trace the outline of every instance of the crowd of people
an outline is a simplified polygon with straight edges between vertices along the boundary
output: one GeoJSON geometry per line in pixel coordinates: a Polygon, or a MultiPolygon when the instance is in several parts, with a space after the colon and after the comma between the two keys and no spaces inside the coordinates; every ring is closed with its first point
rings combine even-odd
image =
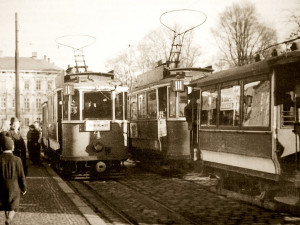
{"type": "Polygon", "coordinates": [[[37,121],[30,125],[27,135],[27,146],[20,132],[20,123],[18,118],[14,117],[9,121],[4,121],[2,125],[0,136],[0,211],[5,211],[5,225],[10,225],[13,219],[15,214],[19,207],[20,195],[25,194],[27,190],[26,178],[28,171],[27,160],[27,149],[29,157],[33,164],[40,165],[40,152],[41,130],[37,121]]]}

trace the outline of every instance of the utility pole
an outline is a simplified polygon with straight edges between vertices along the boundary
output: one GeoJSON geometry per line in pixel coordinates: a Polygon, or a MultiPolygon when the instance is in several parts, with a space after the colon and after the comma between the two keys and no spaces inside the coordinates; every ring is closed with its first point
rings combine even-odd
{"type": "Polygon", "coordinates": [[[18,119],[20,119],[20,96],[19,79],[19,59],[18,42],[18,16],[16,12],[15,15],[15,28],[16,36],[15,43],[16,47],[15,52],[15,114],[18,119]]]}

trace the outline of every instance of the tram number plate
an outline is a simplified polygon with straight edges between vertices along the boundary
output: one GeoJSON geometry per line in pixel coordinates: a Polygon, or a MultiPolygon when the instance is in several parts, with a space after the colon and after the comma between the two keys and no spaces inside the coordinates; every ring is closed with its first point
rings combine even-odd
{"type": "Polygon", "coordinates": [[[109,131],[110,129],[110,121],[102,121],[90,120],[86,120],[85,123],[85,131],[109,131]]]}

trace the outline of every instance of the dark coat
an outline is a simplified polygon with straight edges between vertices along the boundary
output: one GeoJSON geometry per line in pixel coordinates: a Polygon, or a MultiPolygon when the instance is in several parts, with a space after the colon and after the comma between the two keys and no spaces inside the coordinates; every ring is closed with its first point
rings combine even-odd
{"type": "Polygon", "coordinates": [[[24,173],[21,160],[20,158],[15,156],[11,153],[2,153],[0,156],[0,210],[10,211],[11,210],[18,210],[20,198],[20,192],[25,192],[27,189],[27,187],[24,173]]]}
{"type": "Polygon", "coordinates": [[[8,136],[11,137],[14,142],[14,154],[22,159],[22,162],[25,174],[27,174],[27,170],[26,155],[26,147],[25,142],[20,133],[21,132],[16,132],[13,130],[9,130],[7,133],[8,136]]]}
{"type": "Polygon", "coordinates": [[[34,163],[39,163],[40,155],[40,143],[39,145],[40,132],[36,129],[30,130],[32,129],[30,129],[27,134],[27,147],[29,155],[30,160],[34,163]]]}

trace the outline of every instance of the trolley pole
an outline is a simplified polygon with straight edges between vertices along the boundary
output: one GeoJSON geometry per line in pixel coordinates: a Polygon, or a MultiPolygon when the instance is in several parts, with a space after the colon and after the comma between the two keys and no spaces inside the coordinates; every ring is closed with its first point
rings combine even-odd
{"type": "Polygon", "coordinates": [[[18,15],[19,14],[15,13],[15,30],[16,34],[15,43],[16,46],[15,51],[15,114],[18,119],[20,119],[20,97],[19,80],[19,58],[18,41],[18,15]]]}

